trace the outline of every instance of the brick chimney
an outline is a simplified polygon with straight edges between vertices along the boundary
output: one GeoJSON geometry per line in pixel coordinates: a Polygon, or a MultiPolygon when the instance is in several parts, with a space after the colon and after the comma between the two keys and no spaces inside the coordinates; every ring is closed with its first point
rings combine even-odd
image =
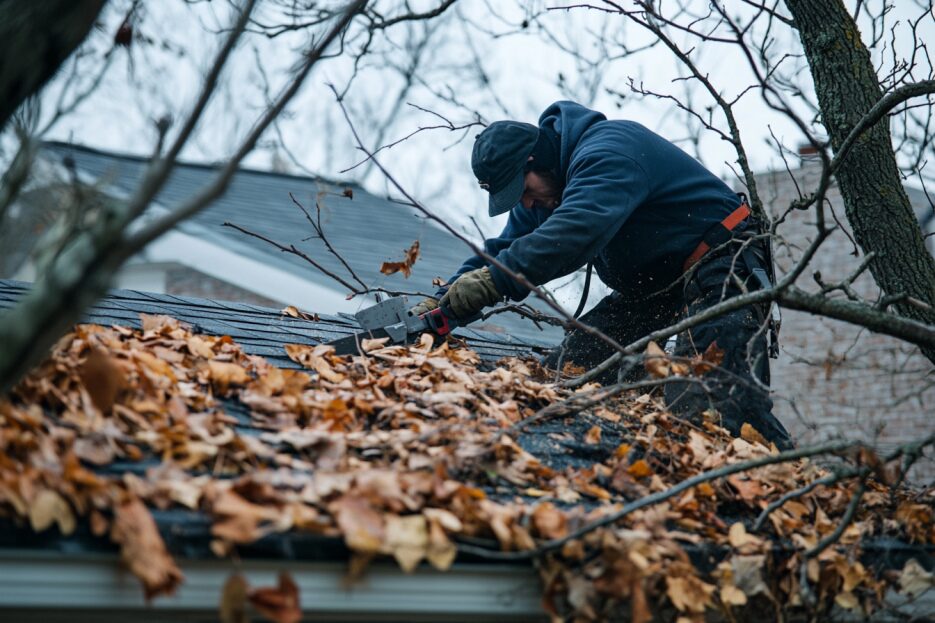
{"type": "Polygon", "coordinates": [[[819,150],[810,143],[801,143],[798,148],[798,155],[803,166],[804,165],[811,164],[820,161],[819,150]]]}

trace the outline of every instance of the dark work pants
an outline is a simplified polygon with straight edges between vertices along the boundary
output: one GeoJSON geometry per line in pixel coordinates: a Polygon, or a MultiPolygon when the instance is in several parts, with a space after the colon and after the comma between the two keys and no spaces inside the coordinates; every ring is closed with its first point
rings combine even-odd
{"type": "MultiPolygon", "coordinates": [[[[713,343],[725,353],[720,367],[696,379],[665,384],[665,398],[671,412],[696,421],[706,409],[714,409],[719,413],[722,425],[736,436],[746,421],[781,449],[792,447],[791,439],[783,426],[772,414],[772,402],[768,393],[769,375],[766,335],[763,319],[766,311],[746,307],[702,323],[677,336],[676,357],[689,357],[702,353],[713,343]]],[[[734,275],[752,289],[756,287],[747,267],[731,253],[704,259],[683,289],[675,286],[670,293],[639,299],[626,298],[615,291],[579,319],[626,345],[654,331],[673,324],[686,311],[692,315],[741,292],[734,280],[734,275]]],[[[614,353],[613,349],[600,340],[580,331],[572,331],[565,337],[563,360],[591,369],[614,353]]],[[[613,368],[597,380],[605,384],[616,383],[618,370],[613,368]]],[[[646,374],[641,364],[634,367],[625,380],[634,380],[646,374]]],[[[554,368],[558,362],[559,349],[546,357],[545,363],[554,368]]]]}

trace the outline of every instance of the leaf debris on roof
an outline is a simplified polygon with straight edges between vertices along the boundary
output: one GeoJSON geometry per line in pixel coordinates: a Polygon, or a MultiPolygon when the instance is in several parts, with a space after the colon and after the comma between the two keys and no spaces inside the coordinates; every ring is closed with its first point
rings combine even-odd
{"type": "MultiPolygon", "coordinates": [[[[518,434],[516,424],[574,395],[553,385],[534,361],[506,358],[499,367],[484,366],[472,350],[453,341],[436,346],[429,335],[410,347],[368,343],[365,355],[339,358],[328,346],[284,345],[288,356],[305,369],[282,369],[244,351],[227,336],[199,335],[169,316],[142,316],[141,330],[81,324],[57,343],[49,357],[0,404],[0,514],[30,521],[34,530],[73,531],[76,520],[119,545],[124,562],[140,580],[147,598],[172,593],[184,577],[153,524],[150,509],[190,509],[210,516],[213,553],[233,557],[238,547],[276,533],[305,532],[344,539],[358,571],[374,556],[392,556],[406,572],[425,562],[444,571],[461,552],[525,552],[573,533],[630,502],[667,489],[705,471],[774,454],[753,430],[736,440],[709,420],[699,426],[674,418],[649,394],[623,396],[518,434]],[[115,472],[107,466],[149,461],[146,472],[115,472]],[[225,408],[232,400],[247,408],[247,417],[225,408]]],[[[774,464],[703,483],[665,501],[633,512],[611,527],[596,529],[541,556],[544,602],[552,614],[602,620],[625,600],[634,621],[645,621],[661,607],[695,620],[713,609],[742,607],[759,598],[793,609],[811,598],[818,607],[870,612],[879,606],[887,587],[920,587],[928,572],[914,562],[902,575],[880,574],[860,561],[861,545],[873,537],[888,536],[926,545],[935,543],[931,492],[887,488],[893,469],[864,449],[857,458],[880,476],[867,482],[860,507],[836,544],[810,559],[805,554],[838,529],[858,486],[853,480],[832,481],[830,472],[807,460],[774,464]],[[758,531],[753,522],[771,502],[822,479],[826,481],[772,509],[758,531]],[[703,568],[687,550],[706,545],[718,554],[703,568]]]]}

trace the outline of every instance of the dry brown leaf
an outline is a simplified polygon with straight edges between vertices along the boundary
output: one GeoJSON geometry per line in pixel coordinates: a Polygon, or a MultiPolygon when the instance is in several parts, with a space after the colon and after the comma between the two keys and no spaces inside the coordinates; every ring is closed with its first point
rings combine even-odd
{"type": "Polygon", "coordinates": [[[226,581],[222,591],[219,607],[219,615],[220,623],[249,623],[249,617],[247,613],[247,605],[248,583],[242,575],[234,573],[226,581]]]}
{"type": "Polygon", "coordinates": [[[923,543],[935,541],[935,509],[930,505],[919,504],[908,501],[902,501],[897,508],[894,517],[898,522],[902,523],[913,542],[923,543]]]}
{"type": "Polygon", "coordinates": [[[915,597],[920,595],[931,589],[935,588],[935,574],[927,571],[923,568],[915,558],[911,558],[905,564],[899,576],[899,589],[901,593],[915,597]]]}
{"type": "Polygon", "coordinates": [[[555,539],[564,537],[568,533],[567,520],[566,515],[549,502],[545,502],[536,506],[532,514],[532,521],[539,535],[547,539],[555,539]]]}
{"type": "Polygon", "coordinates": [[[856,610],[860,608],[860,604],[857,598],[852,592],[842,591],[835,596],[835,603],[840,607],[847,610],[856,610]]]}
{"type": "Polygon", "coordinates": [[[115,450],[113,442],[103,435],[91,435],[84,437],[80,437],[74,441],[72,448],[76,456],[82,460],[95,465],[101,466],[109,464],[112,462],[115,456],[115,450]]]}
{"type": "Polygon", "coordinates": [[[627,468],[627,473],[634,478],[639,479],[653,475],[653,471],[644,459],[638,459],[627,468]]]}
{"type": "Polygon", "coordinates": [[[141,326],[144,333],[148,332],[163,333],[180,328],[180,322],[176,319],[166,315],[155,315],[140,313],[141,326]]]}
{"type": "MultiPolygon", "coordinates": [[[[224,490],[214,501],[211,508],[213,513],[217,518],[211,528],[212,536],[234,543],[251,543],[271,532],[280,526],[276,522],[282,522],[288,519],[277,507],[254,504],[246,500],[239,494],[231,490],[224,490]]],[[[287,528],[288,524],[281,526],[287,528]]]]}
{"type": "Polygon", "coordinates": [[[732,485],[737,492],[740,498],[747,502],[751,502],[756,499],[763,496],[766,492],[762,484],[758,481],[748,477],[744,474],[735,474],[727,477],[728,482],[732,485]]]}
{"type": "Polygon", "coordinates": [[[321,320],[318,314],[314,314],[303,311],[293,305],[289,305],[281,310],[281,314],[295,318],[318,322],[321,320]]]}
{"type": "Polygon", "coordinates": [[[716,591],[716,587],[706,583],[692,574],[678,577],[666,576],[667,594],[675,607],[681,612],[687,612],[693,614],[703,614],[706,608],[711,605],[711,596],[716,591]]]}
{"type": "Polygon", "coordinates": [[[692,371],[695,375],[700,376],[709,372],[722,364],[725,353],[723,349],[719,348],[716,341],[711,342],[702,355],[698,356],[692,358],[691,363],[692,371]]]}
{"type": "Polygon", "coordinates": [[[83,384],[96,408],[105,415],[110,413],[119,392],[125,386],[126,380],[123,370],[110,355],[98,349],[93,349],[79,369],[79,375],[83,384]]]}
{"type": "Polygon", "coordinates": [[[397,272],[402,272],[407,279],[411,274],[412,266],[419,257],[420,245],[419,240],[415,240],[409,249],[405,251],[404,259],[399,262],[384,262],[380,268],[380,272],[387,275],[393,274],[397,272]]]}
{"type": "Polygon", "coordinates": [[[447,571],[453,563],[457,555],[457,549],[454,543],[450,540],[440,522],[428,519],[429,532],[428,545],[426,552],[426,558],[433,567],[440,571],[447,571]]]}
{"type": "Polygon", "coordinates": [[[250,380],[250,376],[244,368],[237,364],[212,360],[208,362],[208,368],[211,381],[218,393],[222,394],[226,394],[231,384],[242,385],[247,384],[250,380]]]}
{"type": "Polygon", "coordinates": [[[120,545],[121,559],[134,575],[142,581],[145,596],[147,600],[162,594],[171,595],[182,582],[184,576],[167,550],[151,514],[144,504],[136,496],[131,498],[115,507],[111,536],[112,540],[120,545]]]}
{"type": "Polygon", "coordinates": [[[215,355],[214,351],[208,341],[198,336],[192,335],[186,339],[186,344],[189,351],[192,355],[206,359],[212,359],[215,355]]]}
{"type": "Polygon", "coordinates": [[[390,514],[385,517],[384,541],[382,551],[393,555],[405,573],[411,573],[426,555],[429,542],[426,518],[422,515],[399,516],[390,514]]]}
{"type": "Polygon", "coordinates": [[[329,505],[329,511],[335,518],[349,548],[358,552],[374,554],[379,552],[383,545],[385,534],[383,517],[366,500],[358,495],[345,494],[329,505]]]}
{"type": "Polygon", "coordinates": [[[569,604],[573,607],[576,613],[587,620],[594,620],[598,617],[591,604],[596,601],[596,591],[593,583],[587,577],[567,571],[563,574],[567,589],[567,596],[569,604]]]}
{"type": "Polygon", "coordinates": [[[362,339],[361,342],[361,348],[364,352],[368,352],[380,349],[386,346],[390,339],[389,337],[382,337],[384,338],[362,339]]]}
{"type": "Polygon", "coordinates": [[[740,434],[741,438],[751,443],[758,443],[769,449],[770,444],[761,433],[754,428],[751,424],[744,422],[741,428],[740,434]]]}
{"type": "Polygon", "coordinates": [[[101,512],[94,510],[90,513],[89,520],[89,526],[92,534],[97,537],[101,537],[105,536],[110,526],[110,522],[104,516],[101,512]]]}
{"type": "Polygon", "coordinates": [[[44,488],[35,496],[29,507],[29,518],[32,529],[37,532],[41,532],[49,528],[53,523],[57,524],[60,532],[66,536],[72,533],[76,526],[75,516],[68,502],[58,492],[44,488]]]}
{"type": "Polygon", "coordinates": [[[600,427],[595,425],[588,430],[585,436],[584,440],[586,444],[592,445],[596,445],[600,443],[602,430],[600,427]]]}
{"type": "Polygon", "coordinates": [[[745,526],[742,522],[737,522],[732,524],[729,530],[728,539],[731,547],[742,553],[747,554],[755,553],[764,547],[764,541],[758,537],[747,533],[745,526]]]}
{"type": "Polygon", "coordinates": [[[326,360],[325,356],[334,352],[334,347],[326,344],[320,344],[313,347],[311,346],[296,344],[287,344],[284,347],[290,359],[308,368],[316,371],[322,379],[334,383],[341,383],[346,377],[342,374],[334,370],[332,365],[326,360]]]}
{"type": "Polygon", "coordinates": [[[450,532],[461,532],[463,529],[463,525],[460,519],[451,512],[445,509],[435,508],[424,508],[422,512],[430,521],[436,522],[446,530],[450,532]]]}
{"type": "Polygon", "coordinates": [[[284,571],[279,574],[278,587],[262,587],[251,590],[248,595],[248,600],[258,612],[276,623],[299,623],[303,617],[300,605],[298,587],[288,573],[284,571]]]}
{"type": "Polygon", "coordinates": [[[651,341],[647,346],[644,355],[644,365],[647,372],[654,378],[664,378],[670,375],[670,360],[664,350],[655,342],[651,341]]]}
{"type": "Polygon", "coordinates": [[[731,606],[744,606],[747,602],[747,597],[745,593],[736,586],[732,584],[725,584],[720,587],[719,597],[724,604],[731,606]]]}

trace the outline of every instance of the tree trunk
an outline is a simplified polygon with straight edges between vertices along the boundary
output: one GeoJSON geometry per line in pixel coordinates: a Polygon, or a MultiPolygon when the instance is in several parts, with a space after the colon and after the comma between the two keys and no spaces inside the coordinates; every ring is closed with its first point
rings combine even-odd
{"type": "Polygon", "coordinates": [[[26,99],[36,93],[56,72],[63,63],[88,35],[106,0],[0,0],[0,131],[4,127],[9,118],[26,99]]]}
{"type": "MultiPolygon", "coordinates": [[[[843,197],[846,214],[858,242],[864,253],[876,252],[869,271],[886,295],[907,295],[935,307],[935,261],[926,249],[921,231],[902,183],[893,148],[887,116],[867,130],[855,144],[838,168],[836,178],[843,197]]],[[[841,0],[785,0],[799,32],[814,81],[823,123],[830,137],[832,148],[837,150],[854,127],[883,95],[869,52],[862,41],[856,24],[841,0]]],[[[935,325],[935,312],[904,303],[895,306],[899,314],[930,325],[935,325]]],[[[935,364],[935,349],[923,348],[924,354],[935,364]]]]}

